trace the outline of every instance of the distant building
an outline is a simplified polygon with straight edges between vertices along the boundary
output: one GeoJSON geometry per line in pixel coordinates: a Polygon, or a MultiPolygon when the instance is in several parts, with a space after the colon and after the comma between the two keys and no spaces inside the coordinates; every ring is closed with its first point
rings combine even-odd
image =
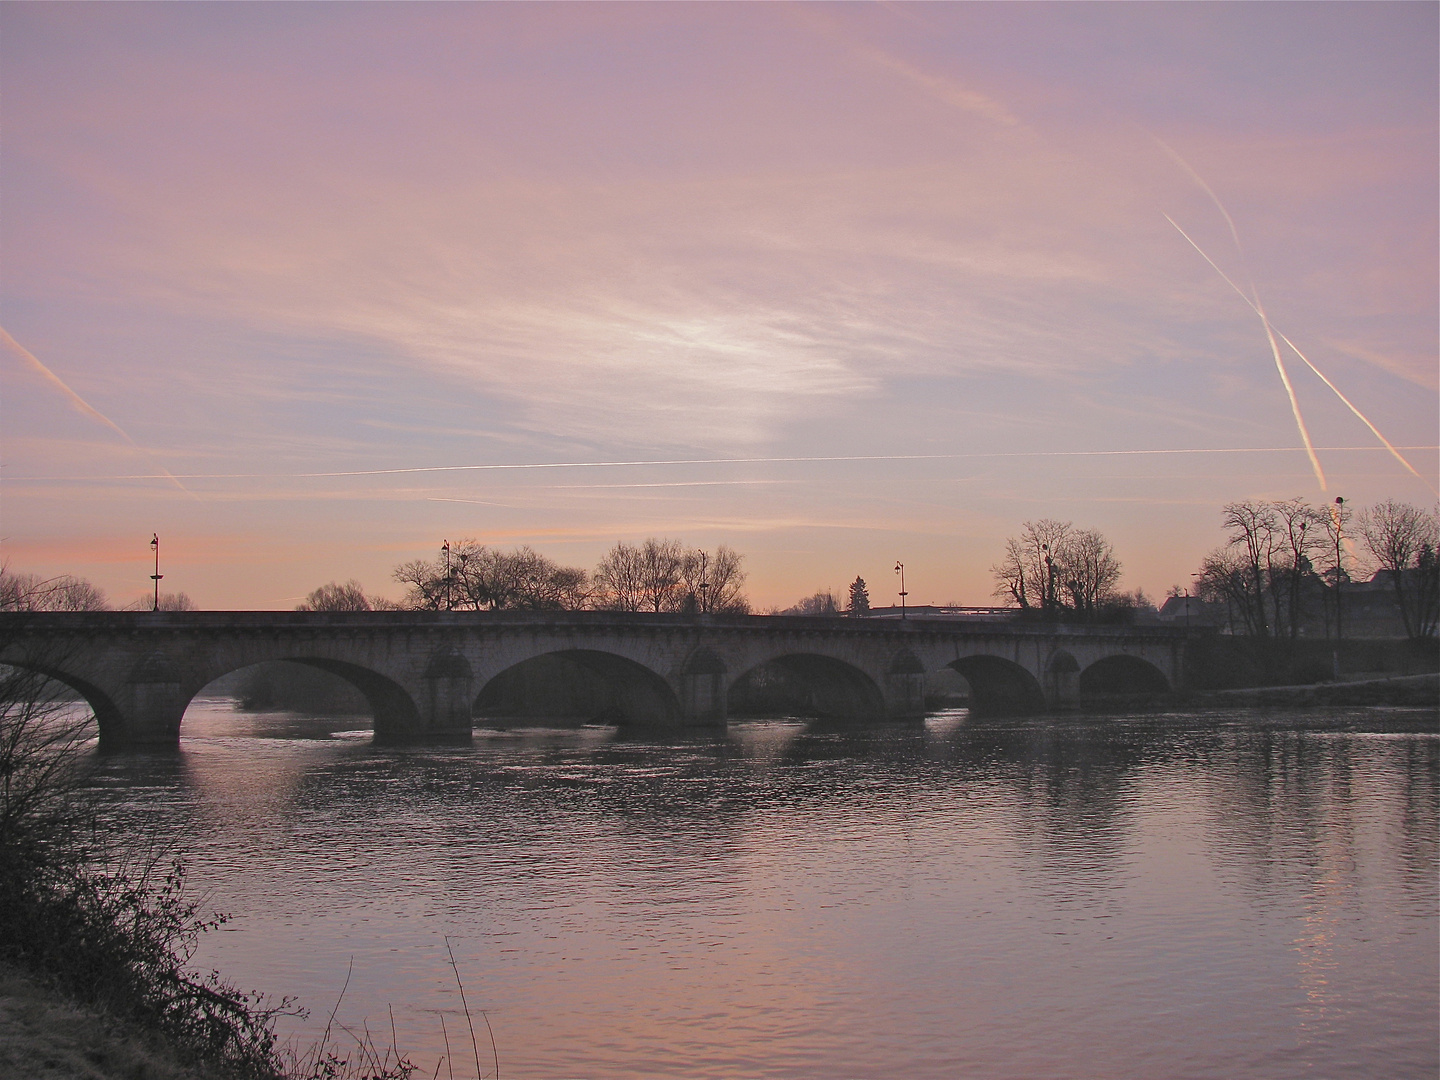
{"type": "MultiPolygon", "coordinates": [[[[1403,618],[1388,576],[1382,572],[1367,581],[1345,581],[1340,585],[1341,631],[1345,638],[1402,638],[1406,636],[1403,618]]],[[[1194,596],[1170,596],[1160,608],[1157,617],[1162,624],[1218,627],[1222,633],[1243,634],[1245,630],[1241,614],[1222,601],[1206,602],[1194,596]]],[[[1336,599],[1334,585],[1312,573],[1303,581],[1300,623],[1297,636],[1303,638],[1328,638],[1334,633],[1336,599]]]]}
{"type": "Polygon", "coordinates": [[[1227,622],[1226,604],[1207,602],[1193,596],[1170,596],[1161,605],[1156,615],[1156,621],[1162,624],[1224,627],[1227,622]]]}

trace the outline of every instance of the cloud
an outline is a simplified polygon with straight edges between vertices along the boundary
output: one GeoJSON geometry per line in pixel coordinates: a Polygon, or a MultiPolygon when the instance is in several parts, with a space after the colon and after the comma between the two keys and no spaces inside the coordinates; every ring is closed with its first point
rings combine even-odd
{"type": "Polygon", "coordinates": [[[1397,356],[1374,348],[1363,343],[1330,339],[1325,342],[1329,347],[1379,368],[1387,373],[1425,389],[1433,391],[1440,390],[1440,371],[1437,367],[1435,357],[1397,356]]]}

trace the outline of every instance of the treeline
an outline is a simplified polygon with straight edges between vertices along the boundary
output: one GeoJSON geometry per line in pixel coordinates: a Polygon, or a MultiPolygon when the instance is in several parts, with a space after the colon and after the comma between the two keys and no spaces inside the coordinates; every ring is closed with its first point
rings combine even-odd
{"type": "MultiPolygon", "coordinates": [[[[11,571],[8,566],[0,566],[0,611],[85,611],[110,610],[111,606],[104,590],[83,578],[66,574],[44,579],[38,574],[11,571]]],[[[194,604],[184,592],[159,594],[159,610],[173,611],[194,610],[194,604]]],[[[153,597],[128,603],[120,610],[150,610],[155,606],[153,597]]]]}
{"type": "Polygon", "coordinates": [[[1343,619],[1341,587],[1360,575],[1377,575],[1390,587],[1407,638],[1435,638],[1440,620],[1440,560],[1436,553],[1440,535],[1440,514],[1390,499],[1357,514],[1342,500],[1316,508],[1299,497],[1285,500],[1233,502],[1224,507],[1222,521],[1228,539],[1206,556],[1195,578],[1197,598],[1224,607],[1232,628],[1254,637],[1294,640],[1319,612],[1328,635],[1343,619]]]}
{"type": "Polygon", "coordinates": [[[330,583],[310,593],[297,610],[359,611],[392,608],[408,610],[595,610],[745,614],[751,609],[743,590],[746,575],[741,566],[742,556],[723,544],[712,551],[689,547],[676,540],[650,538],[637,545],[618,543],[602,557],[593,572],[561,565],[526,545],[506,552],[469,538],[443,545],[435,560],[416,559],[398,566],[392,576],[408,590],[399,604],[366,596],[358,582],[330,583]]]}

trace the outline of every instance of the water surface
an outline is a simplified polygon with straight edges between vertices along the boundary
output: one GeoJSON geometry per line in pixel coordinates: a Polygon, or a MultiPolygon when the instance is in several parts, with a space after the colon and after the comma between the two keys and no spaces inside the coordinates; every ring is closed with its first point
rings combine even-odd
{"type": "Polygon", "coordinates": [[[1440,841],[1440,745],[1434,711],[1364,709],[973,721],[962,710],[914,724],[838,729],[777,718],[675,742],[625,735],[612,728],[478,732],[472,746],[385,749],[369,743],[368,721],[235,713],[230,700],[207,699],[187,712],[180,753],[104,758],[100,779],[116,829],[177,839],[211,905],[235,917],[196,957],[240,985],[300,996],[315,1014],[286,1030],[303,1039],[318,1034],[350,972],[339,1019],[389,1040],[392,1010],[398,1042],[429,1077],[478,1073],[447,943],[454,950],[485,1074],[509,1077],[796,1077],[1151,1078],[1430,1077],[1438,1074],[1437,845],[1440,841]]]}

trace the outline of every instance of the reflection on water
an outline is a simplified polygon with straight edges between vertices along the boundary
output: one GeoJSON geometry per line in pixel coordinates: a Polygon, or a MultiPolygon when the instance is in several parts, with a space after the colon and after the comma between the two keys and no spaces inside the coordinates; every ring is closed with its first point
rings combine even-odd
{"type": "MultiPolygon", "coordinates": [[[[202,957],[244,986],[300,995],[317,1013],[301,1035],[321,1027],[354,959],[341,1019],[387,1029],[392,1005],[400,1043],[426,1074],[476,1074],[445,943],[452,942],[472,1009],[486,1010],[505,1077],[634,1076],[1178,1077],[1433,1076],[1437,1073],[1437,846],[1440,842],[1440,747],[1434,712],[1365,710],[971,722],[962,709],[912,724],[845,729],[780,718],[664,742],[611,728],[482,730],[468,747],[376,748],[364,719],[241,714],[215,699],[191,705],[179,754],[106,758],[100,776],[116,827],[176,836],[197,884],[236,919],[206,942],[202,957]],[[458,1060],[444,1063],[443,1019],[458,1060]]],[[[493,1073],[482,1025],[482,1066],[493,1073]]]]}

